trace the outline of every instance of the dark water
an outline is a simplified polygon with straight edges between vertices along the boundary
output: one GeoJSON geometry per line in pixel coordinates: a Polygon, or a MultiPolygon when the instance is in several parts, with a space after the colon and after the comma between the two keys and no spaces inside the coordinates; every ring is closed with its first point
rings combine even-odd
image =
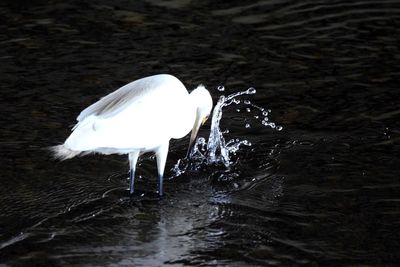
{"type": "MultiPolygon", "coordinates": [[[[400,119],[400,2],[392,0],[368,1],[271,0],[267,1],[196,1],[185,0],[157,1],[33,1],[16,0],[0,2],[0,88],[1,92],[0,149],[0,266],[176,266],[191,265],[214,266],[396,266],[400,260],[400,162],[399,157],[400,119]],[[122,156],[89,156],[62,162],[53,161],[43,148],[63,142],[80,111],[98,98],[130,81],[156,73],[174,73],[190,90],[202,82],[211,90],[215,101],[221,95],[216,86],[225,85],[227,94],[255,86],[257,94],[250,100],[272,110],[271,119],[285,128],[279,132],[253,123],[250,129],[244,127],[250,116],[234,107],[224,110],[221,128],[231,130],[225,137],[248,139],[253,145],[239,151],[236,165],[230,170],[207,166],[166,181],[166,196],[160,200],[152,193],[156,187],[156,164],[150,155],[140,160],[138,185],[141,195],[128,199],[127,158],[122,156]]],[[[172,177],[170,169],[185,153],[188,142],[187,138],[172,142],[166,176],[172,177]]],[[[208,136],[209,121],[200,135],[208,136]]]]}

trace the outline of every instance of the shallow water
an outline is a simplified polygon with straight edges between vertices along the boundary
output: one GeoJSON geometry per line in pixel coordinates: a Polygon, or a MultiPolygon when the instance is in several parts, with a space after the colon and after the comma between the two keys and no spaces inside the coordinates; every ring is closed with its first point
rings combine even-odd
{"type": "MultiPolygon", "coordinates": [[[[248,2],[236,1],[227,2],[178,0],[168,1],[51,1],[33,1],[13,0],[0,3],[0,75],[1,79],[0,134],[0,266],[172,266],[193,265],[216,266],[310,265],[395,266],[400,260],[398,252],[400,246],[399,115],[399,77],[400,2],[391,0],[375,1],[291,1],[283,0],[248,2]],[[233,159],[235,163],[231,169],[203,165],[199,168],[174,177],[173,166],[185,155],[189,138],[173,141],[167,164],[166,196],[160,200],[156,195],[156,165],[151,155],[143,157],[137,170],[139,194],[131,200],[128,196],[127,159],[121,156],[89,156],[62,162],[54,162],[44,148],[64,141],[79,112],[93,101],[132,80],[156,73],[176,74],[190,90],[202,82],[212,92],[215,103],[220,96],[255,87],[258,93],[249,100],[271,110],[270,119],[284,127],[280,132],[251,121],[245,107],[233,106],[224,110],[221,127],[227,141],[233,138],[249,140],[253,146],[242,146],[233,159]],[[217,89],[221,84],[227,88],[223,93],[217,89]]],[[[210,121],[199,133],[205,138],[209,136],[210,121]]]]}

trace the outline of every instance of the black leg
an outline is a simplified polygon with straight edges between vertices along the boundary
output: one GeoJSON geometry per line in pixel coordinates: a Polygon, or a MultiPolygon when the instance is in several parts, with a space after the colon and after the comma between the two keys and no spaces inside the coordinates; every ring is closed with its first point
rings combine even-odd
{"type": "Polygon", "coordinates": [[[164,192],[163,191],[163,175],[159,175],[159,196],[162,196],[164,192]]]}
{"type": "Polygon", "coordinates": [[[135,176],[134,178],[135,172],[134,174],[134,169],[131,169],[129,173],[130,175],[129,174],[130,180],[130,194],[133,194],[134,192],[134,180],[135,176]]]}

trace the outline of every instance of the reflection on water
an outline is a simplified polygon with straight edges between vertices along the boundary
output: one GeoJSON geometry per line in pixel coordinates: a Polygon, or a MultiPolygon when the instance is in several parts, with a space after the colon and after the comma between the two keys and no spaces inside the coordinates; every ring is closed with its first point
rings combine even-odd
{"type": "MultiPolygon", "coordinates": [[[[400,4],[395,0],[372,1],[284,1],[230,2],[200,1],[51,1],[18,1],[3,1],[0,5],[0,74],[1,80],[0,133],[0,263],[12,266],[118,266],[202,265],[213,266],[315,265],[394,266],[399,262],[399,163],[398,155],[400,134],[398,105],[400,4]],[[197,156],[209,157],[209,140],[225,142],[224,148],[247,140],[252,146],[243,145],[226,159],[217,148],[214,155],[223,162],[213,165],[201,164],[182,173],[167,172],[166,197],[160,199],[151,192],[156,183],[154,158],[150,155],[141,159],[137,175],[139,195],[131,199],[127,195],[127,157],[94,155],[60,163],[52,161],[43,148],[60,143],[70,133],[66,129],[82,109],[100,97],[130,81],[156,73],[171,73],[180,78],[190,89],[203,82],[208,89],[226,85],[213,93],[215,104],[221,94],[228,96],[250,86],[257,88],[257,94],[241,99],[241,103],[224,107],[217,131],[210,137],[210,121],[201,130],[197,156]],[[272,121],[285,127],[281,132],[264,126],[272,121]]],[[[172,142],[166,170],[171,169],[185,154],[188,142],[186,138],[172,142]]]]}

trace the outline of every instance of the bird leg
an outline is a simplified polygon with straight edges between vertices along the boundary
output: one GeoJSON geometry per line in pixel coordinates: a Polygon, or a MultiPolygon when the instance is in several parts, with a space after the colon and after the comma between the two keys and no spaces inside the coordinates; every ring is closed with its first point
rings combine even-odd
{"type": "Polygon", "coordinates": [[[134,192],[134,179],[136,166],[139,155],[139,151],[129,152],[130,173],[129,171],[130,184],[129,188],[130,190],[130,194],[133,194],[134,192]]]}
{"type": "Polygon", "coordinates": [[[163,187],[163,175],[161,175],[163,174],[159,175],[159,179],[158,183],[159,187],[158,192],[159,192],[159,196],[162,196],[164,192],[163,187]]]}
{"type": "Polygon", "coordinates": [[[162,196],[164,191],[163,190],[163,177],[166,161],[168,153],[169,145],[169,141],[165,144],[164,144],[161,146],[156,150],[157,166],[159,178],[158,184],[159,188],[158,192],[160,196],[162,196]]]}

